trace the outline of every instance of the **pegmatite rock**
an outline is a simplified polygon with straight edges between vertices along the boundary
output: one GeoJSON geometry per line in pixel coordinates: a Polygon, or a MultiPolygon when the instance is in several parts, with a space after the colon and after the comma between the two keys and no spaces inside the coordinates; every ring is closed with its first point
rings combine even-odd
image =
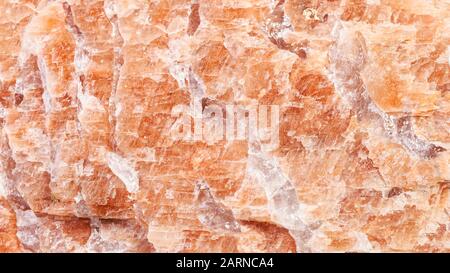
{"type": "Polygon", "coordinates": [[[71,0],[63,1],[5,0],[0,2],[0,166],[0,252],[366,252],[450,252],[450,2],[446,0],[316,0],[163,0],[159,1],[71,0]]]}

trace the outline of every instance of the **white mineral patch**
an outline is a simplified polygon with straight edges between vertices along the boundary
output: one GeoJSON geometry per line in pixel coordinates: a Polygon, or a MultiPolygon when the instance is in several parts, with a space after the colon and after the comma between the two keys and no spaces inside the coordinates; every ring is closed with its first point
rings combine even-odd
{"type": "Polygon", "coordinates": [[[167,191],[166,189],[165,197],[170,200],[173,200],[174,198],[174,191],[172,189],[168,189],[167,191]]]}
{"type": "Polygon", "coordinates": [[[81,193],[78,193],[77,196],[76,195],[74,199],[76,203],[78,203],[82,201],[84,199],[81,193]]]}
{"type": "Polygon", "coordinates": [[[5,185],[4,187],[6,181],[5,180],[4,174],[2,173],[0,173],[0,197],[6,197],[6,192],[5,185]]]}
{"type": "Polygon", "coordinates": [[[186,87],[185,82],[185,81],[187,77],[187,72],[185,67],[177,64],[170,65],[169,72],[173,78],[174,77],[177,81],[178,85],[181,89],[186,87]]]}
{"type": "Polygon", "coordinates": [[[368,0],[367,3],[369,5],[380,5],[380,0],[368,0]]]}
{"type": "Polygon", "coordinates": [[[352,232],[352,234],[356,239],[356,243],[353,248],[354,248],[354,251],[365,252],[373,250],[373,247],[366,234],[359,232],[352,232]]]}
{"type": "Polygon", "coordinates": [[[85,109],[90,111],[97,112],[105,112],[105,110],[99,99],[94,96],[87,94],[79,93],[77,96],[82,106],[83,110],[85,109]]]}
{"type": "Polygon", "coordinates": [[[108,165],[111,170],[125,185],[127,189],[130,193],[136,193],[139,189],[139,179],[137,173],[130,163],[124,158],[112,152],[108,152],[107,157],[107,161],[108,165]]]}
{"type": "Polygon", "coordinates": [[[35,248],[39,247],[39,238],[38,231],[39,219],[32,210],[23,211],[21,210],[16,210],[17,224],[18,231],[17,232],[17,236],[21,242],[21,243],[30,248],[35,248]]]}

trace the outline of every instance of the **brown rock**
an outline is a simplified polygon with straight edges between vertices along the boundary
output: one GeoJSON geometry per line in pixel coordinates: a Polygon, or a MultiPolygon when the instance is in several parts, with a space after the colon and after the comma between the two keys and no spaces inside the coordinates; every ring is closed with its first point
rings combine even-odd
{"type": "Polygon", "coordinates": [[[0,252],[393,252],[449,252],[450,111],[449,16],[449,1],[394,0],[378,1],[221,0],[165,1],[118,0],[41,1],[1,1],[0,36],[0,252]]]}

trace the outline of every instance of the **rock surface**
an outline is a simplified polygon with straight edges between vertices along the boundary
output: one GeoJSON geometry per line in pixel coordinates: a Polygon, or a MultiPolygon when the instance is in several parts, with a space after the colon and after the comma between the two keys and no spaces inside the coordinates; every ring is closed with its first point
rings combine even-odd
{"type": "MultiPolygon", "coordinates": [[[[446,0],[173,0],[66,0],[0,0],[0,252],[379,252],[450,252],[450,2],[446,0]],[[267,105],[279,110],[279,118],[270,122],[278,135],[277,145],[269,149],[250,136],[254,132],[248,127],[246,138],[209,140],[218,130],[208,122],[203,123],[203,135],[195,135],[197,115],[195,105],[202,110],[215,106],[219,109],[209,120],[230,121],[229,105],[239,108],[267,105]],[[173,127],[179,120],[173,111],[178,106],[185,106],[193,139],[172,138],[173,127]]],[[[236,126],[246,125],[247,113],[234,121],[236,126]]]]}

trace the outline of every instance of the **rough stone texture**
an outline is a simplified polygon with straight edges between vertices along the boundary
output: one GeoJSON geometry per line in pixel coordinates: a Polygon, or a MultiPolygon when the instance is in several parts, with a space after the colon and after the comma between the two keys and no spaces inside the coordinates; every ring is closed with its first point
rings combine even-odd
{"type": "Polygon", "coordinates": [[[450,252],[450,2],[446,0],[138,0],[74,1],[0,0],[0,252],[324,252],[328,251],[377,252],[450,252]],[[195,101],[207,105],[275,105],[280,107],[279,146],[267,152],[251,140],[209,142],[172,140],[169,130],[176,120],[171,111],[177,105],[190,105],[195,101]]]}

